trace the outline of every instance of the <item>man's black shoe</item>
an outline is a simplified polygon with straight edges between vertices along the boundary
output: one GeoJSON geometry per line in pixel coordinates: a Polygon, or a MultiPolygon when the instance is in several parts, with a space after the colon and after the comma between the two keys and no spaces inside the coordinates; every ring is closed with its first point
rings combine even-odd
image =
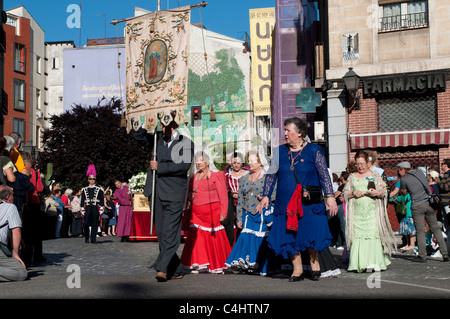
{"type": "Polygon", "coordinates": [[[417,257],[412,259],[413,263],[414,262],[424,263],[427,262],[427,259],[423,257],[417,256],[417,257]]]}
{"type": "Polygon", "coordinates": [[[449,255],[448,254],[444,254],[443,257],[443,261],[446,262],[450,260],[449,257],[449,255]]]}

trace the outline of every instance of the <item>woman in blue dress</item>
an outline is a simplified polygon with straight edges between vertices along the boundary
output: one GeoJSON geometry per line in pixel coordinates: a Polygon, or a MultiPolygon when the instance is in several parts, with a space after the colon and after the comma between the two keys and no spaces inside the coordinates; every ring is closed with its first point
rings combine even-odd
{"type": "MultiPolygon", "coordinates": [[[[249,152],[247,157],[249,168],[249,173],[242,177],[239,183],[238,199],[236,215],[237,221],[237,227],[242,230],[232,250],[225,263],[233,272],[245,272],[257,274],[264,276],[268,273],[269,251],[266,241],[272,221],[272,214],[273,208],[271,204],[261,215],[256,210],[257,206],[261,200],[264,186],[264,170],[258,152],[249,152]]],[[[273,191],[271,201],[272,204],[277,192],[273,191]]]]}
{"type": "Polygon", "coordinates": [[[332,217],[337,214],[337,206],[334,196],[332,182],[329,175],[326,161],[323,150],[320,146],[307,142],[307,123],[298,118],[291,118],[284,121],[285,130],[284,134],[286,143],[275,149],[269,170],[266,176],[263,197],[258,208],[259,213],[269,205],[269,200],[276,183],[277,187],[272,229],[268,237],[269,247],[273,249],[276,255],[280,255],[285,259],[291,258],[294,271],[288,281],[298,281],[303,280],[305,276],[303,271],[302,256],[301,252],[307,252],[311,268],[311,280],[319,280],[322,272],[328,272],[330,267],[339,271],[328,248],[332,238],[328,225],[327,210],[332,217]],[[297,231],[287,229],[288,220],[286,210],[297,185],[297,179],[302,186],[302,203],[303,215],[298,220],[297,231]]]}

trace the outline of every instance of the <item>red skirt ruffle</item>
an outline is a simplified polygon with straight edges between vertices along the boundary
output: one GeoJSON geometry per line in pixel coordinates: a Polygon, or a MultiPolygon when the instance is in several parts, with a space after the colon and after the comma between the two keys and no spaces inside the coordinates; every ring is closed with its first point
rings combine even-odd
{"type": "Polygon", "coordinates": [[[225,262],[231,251],[231,248],[224,228],[220,221],[220,215],[221,207],[220,202],[216,202],[210,204],[198,206],[192,204],[192,214],[190,226],[181,258],[181,263],[185,269],[196,270],[217,273],[222,272],[226,267],[225,262]]]}

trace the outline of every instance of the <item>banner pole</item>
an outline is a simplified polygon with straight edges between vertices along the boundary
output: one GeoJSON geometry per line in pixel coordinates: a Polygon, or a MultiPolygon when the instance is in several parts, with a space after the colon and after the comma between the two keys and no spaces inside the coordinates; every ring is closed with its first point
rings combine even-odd
{"type": "MultiPolygon", "coordinates": [[[[153,232],[153,221],[154,211],[155,203],[154,205],[155,197],[155,186],[156,176],[156,172],[157,171],[153,170],[152,183],[152,196],[150,212],[150,236],[152,236],[153,232]]],[[[157,141],[157,131],[155,128],[154,139],[154,145],[152,159],[154,161],[156,161],[157,141]]]]}

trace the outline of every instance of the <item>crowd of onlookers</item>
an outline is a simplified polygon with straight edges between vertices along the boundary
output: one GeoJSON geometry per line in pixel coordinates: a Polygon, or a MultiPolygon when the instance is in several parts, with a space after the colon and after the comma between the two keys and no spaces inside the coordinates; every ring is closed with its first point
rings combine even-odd
{"type": "MultiPolygon", "coordinates": [[[[27,277],[26,267],[46,260],[42,251],[42,240],[47,239],[77,237],[83,237],[83,213],[80,205],[81,189],[75,188],[60,187],[57,183],[46,184],[44,177],[37,168],[35,161],[30,153],[19,151],[23,139],[20,134],[14,132],[6,136],[0,137],[0,160],[3,172],[0,176],[0,281],[23,280],[27,277]]],[[[96,230],[99,236],[115,236],[117,217],[116,203],[112,200],[112,191],[108,188],[105,192],[105,208],[101,215],[101,229],[96,230]]]]}

